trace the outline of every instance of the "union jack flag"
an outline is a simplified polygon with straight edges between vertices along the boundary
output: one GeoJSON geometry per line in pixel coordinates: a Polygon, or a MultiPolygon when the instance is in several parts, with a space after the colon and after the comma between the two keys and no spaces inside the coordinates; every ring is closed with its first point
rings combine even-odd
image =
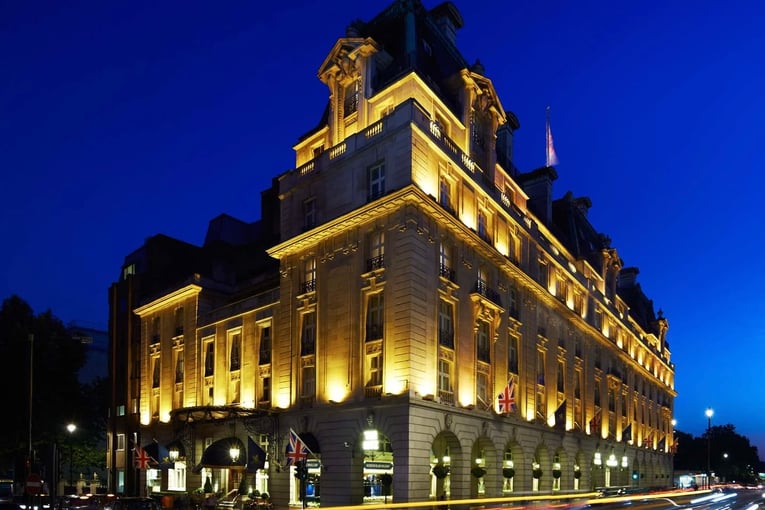
{"type": "Polygon", "coordinates": [[[515,408],[515,402],[514,393],[515,387],[513,378],[511,379],[501,393],[497,396],[498,402],[498,412],[501,414],[505,414],[509,413],[514,412],[515,408]]]}
{"type": "Polygon", "coordinates": [[[599,433],[600,426],[601,422],[601,412],[599,409],[592,418],[589,423],[590,429],[591,434],[599,433]]]}
{"type": "Polygon", "coordinates": [[[135,444],[134,449],[134,459],[135,467],[138,469],[144,470],[149,468],[150,462],[154,460],[146,451],[146,450],[135,444]]]}
{"type": "Polygon", "coordinates": [[[308,455],[311,453],[307,446],[297,434],[290,428],[289,441],[287,448],[287,465],[297,465],[299,462],[307,460],[308,455]]]}
{"type": "Polygon", "coordinates": [[[650,433],[645,436],[643,442],[643,446],[647,448],[651,446],[653,439],[653,431],[650,432],[650,433]]]}

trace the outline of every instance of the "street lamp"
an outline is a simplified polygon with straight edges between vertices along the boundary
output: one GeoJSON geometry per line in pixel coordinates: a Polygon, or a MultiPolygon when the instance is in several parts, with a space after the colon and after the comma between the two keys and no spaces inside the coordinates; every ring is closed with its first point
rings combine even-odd
{"type": "Polygon", "coordinates": [[[711,454],[711,419],[714,413],[713,409],[710,407],[708,407],[705,412],[708,419],[707,436],[707,488],[711,488],[711,468],[710,464],[711,454]]]}
{"type": "Polygon", "coordinates": [[[73,441],[72,437],[77,427],[74,423],[69,423],[66,427],[68,432],[70,433],[69,448],[70,457],[69,470],[69,486],[73,486],[73,441]]]}

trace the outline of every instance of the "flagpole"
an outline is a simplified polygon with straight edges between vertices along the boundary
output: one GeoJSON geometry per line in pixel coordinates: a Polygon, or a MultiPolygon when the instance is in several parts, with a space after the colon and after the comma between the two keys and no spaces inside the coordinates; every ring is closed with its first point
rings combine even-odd
{"type": "Polygon", "coordinates": [[[549,167],[551,163],[550,154],[550,107],[548,104],[545,111],[546,115],[545,132],[545,148],[546,166],[549,167]]]}

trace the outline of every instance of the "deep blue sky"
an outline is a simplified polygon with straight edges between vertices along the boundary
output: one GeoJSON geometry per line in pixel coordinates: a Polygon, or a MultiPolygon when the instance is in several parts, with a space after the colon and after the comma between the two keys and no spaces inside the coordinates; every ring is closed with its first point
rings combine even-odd
{"type": "MultiPolygon", "coordinates": [[[[200,245],[210,219],[224,212],[250,222],[259,218],[259,195],[271,178],[294,166],[292,143],[318,123],[328,92],[315,76],[319,66],[352,19],[369,19],[388,4],[380,1],[285,2],[225,1],[59,1],[9,0],[0,3],[0,256],[0,299],[19,293],[38,313],[49,308],[61,319],[107,324],[107,288],[118,276],[123,257],[140,246],[145,238],[159,232],[200,245]]],[[[506,107],[521,119],[515,147],[517,167],[526,172],[544,164],[545,105],[550,105],[555,147],[560,160],[554,193],[591,197],[591,223],[611,237],[626,265],[640,268],[639,283],[670,322],[669,338],[676,367],[676,428],[697,435],[706,428],[705,408],[714,407],[713,425],[731,423],[765,454],[764,327],[762,323],[765,282],[762,200],[765,32],[761,26],[765,5],[756,0],[706,2],[653,0],[640,2],[519,0],[455,1],[466,25],[458,34],[458,45],[469,62],[480,59],[506,107]]]]}

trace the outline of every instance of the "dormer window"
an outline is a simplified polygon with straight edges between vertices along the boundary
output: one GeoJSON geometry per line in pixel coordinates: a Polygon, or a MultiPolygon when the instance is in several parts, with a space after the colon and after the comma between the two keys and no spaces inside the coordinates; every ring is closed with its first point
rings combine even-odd
{"type": "Polygon", "coordinates": [[[358,80],[354,80],[345,87],[344,107],[343,111],[345,117],[357,112],[359,100],[359,84],[358,80]]]}

